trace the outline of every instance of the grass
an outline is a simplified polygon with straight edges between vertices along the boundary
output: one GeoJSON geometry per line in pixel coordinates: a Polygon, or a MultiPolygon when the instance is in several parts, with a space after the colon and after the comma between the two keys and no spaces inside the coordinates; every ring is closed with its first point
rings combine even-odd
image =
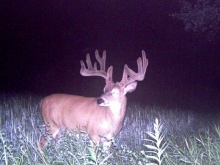
{"type": "Polygon", "coordinates": [[[111,147],[109,153],[103,152],[102,146],[97,146],[95,149],[91,147],[88,137],[74,132],[63,132],[62,138],[56,143],[53,139],[46,148],[43,153],[39,151],[37,143],[43,134],[44,126],[39,110],[40,97],[32,97],[28,95],[24,96],[17,95],[0,95],[0,164],[10,165],[13,164],[40,164],[48,165],[52,164],[59,165],[67,164],[86,165],[104,164],[121,165],[133,165],[156,164],[174,165],[178,164],[182,165],[186,165],[190,164],[199,165],[207,164],[212,165],[220,164],[220,134],[219,119],[220,115],[217,113],[211,113],[204,111],[196,111],[173,108],[160,107],[158,106],[144,107],[137,105],[129,105],[128,107],[123,129],[115,139],[114,143],[111,147]]]}

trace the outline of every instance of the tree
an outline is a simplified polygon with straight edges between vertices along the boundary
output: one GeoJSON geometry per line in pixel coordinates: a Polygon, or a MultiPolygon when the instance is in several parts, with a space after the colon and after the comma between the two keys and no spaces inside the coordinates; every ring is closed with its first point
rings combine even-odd
{"type": "Polygon", "coordinates": [[[205,34],[207,38],[209,41],[213,40],[218,36],[216,35],[219,31],[220,27],[220,0],[194,0],[190,2],[186,0],[182,0],[178,3],[180,3],[181,8],[179,13],[177,13],[171,14],[171,16],[184,22],[186,32],[187,31],[191,31],[199,33],[205,34]]]}

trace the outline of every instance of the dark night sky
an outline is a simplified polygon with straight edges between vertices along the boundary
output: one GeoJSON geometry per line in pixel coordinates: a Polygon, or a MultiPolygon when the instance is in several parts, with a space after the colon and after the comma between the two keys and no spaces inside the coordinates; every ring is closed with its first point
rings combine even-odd
{"type": "Polygon", "coordinates": [[[203,35],[199,35],[195,33],[188,33],[184,31],[184,26],[181,22],[170,17],[169,14],[177,12],[179,8],[177,1],[162,2],[153,0],[145,1],[135,1],[131,0],[114,2],[112,1],[71,1],[21,1],[17,2],[7,1],[3,2],[0,7],[0,19],[1,25],[0,29],[1,79],[1,92],[27,92],[46,95],[52,93],[58,92],[76,94],[90,96],[97,96],[101,94],[104,81],[100,78],[83,77],[79,75],[80,65],[79,60],[85,59],[86,53],[90,53],[93,57],[95,49],[102,51],[107,49],[107,66],[114,65],[115,80],[120,80],[122,73],[123,66],[126,62],[130,67],[136,71],[136,60],[141,54],[142,48],[146,51],[149,64],[145,80],[139,83],[138,88],[134,93],[129,94],[130,100],[141,101],[154,104],[172,104],[199,105],[204,102],[208,105],[218,105],[220,97],[220,60],[219,51],[220,47],[219,38],[216,41],[208,42],[203,35]]]}

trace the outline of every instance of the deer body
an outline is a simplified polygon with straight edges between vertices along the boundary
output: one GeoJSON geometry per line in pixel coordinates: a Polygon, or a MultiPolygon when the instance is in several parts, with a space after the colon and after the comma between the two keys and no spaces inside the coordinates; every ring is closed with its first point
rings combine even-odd
{"type": "MultiPolygon", "coordinates": [[[[59,133],[60,129],[71,130],[77,130],[83,132],[87,132],[92,141],[96,143],[103,142],[103,145],[110,146],[112,138],[118,134],[122,127],[126,111],[126,105],[127,103],[126,94],[135,90],[137,85],[136,80],[141,81],[145,78],[144,77],[148,63],[144,52],[142,52],[143,62],[140,57],[137,62],[138,64],[138,73],[136,73],[125,65],[123,76],[121,82],[113,83],[112,77],[113,67],[109,67],[107,72],[105,72],[105,66],[106,56],[104,51],[102,59],[96,50],[96,58],[100,65],[100,70],[96,70],[98,69],[95,63],[93,68],[92,66],[89,54],[86,61],[88,68],[88,70],[85,66],[84,62],[81,61],[81,69],[80,73],[84,76],[101,76],[106,80],[106,84],[104,88],[104,93],[98,98],[86,97],[73,95],[61,94],[54,94],[46,97],[42,100],[41,105],[41,111],[43,118],[44,122],[49,125],[49,129],[51,132],[53,137],[56,138],[59,133]]],[[[47,138],[42,137],[39,144],[40,149],[48,144],[47,138]]]]}
{"type": "Polygon", "coordinates": [[[100,137],[106,137],[108,141],[113,137],[119,132],[122,127],[126,109],[126,97],[124,98],[125,102],[122,104],[119,103],[118,107],[114,109],[107,107],[99,106],[97,103],[97,98],[91,98],[79,96],[72,95],[58,94],[54,94],[45,98],[42,102],[42,112],[43,118],[45,123],[49,123],[50,127],[53,137],[56,137],[60,129],[75,130],[83,131],[87,132],[92,140],[97,143],[101,140],[105,141],[107,140],[100,137]]]}

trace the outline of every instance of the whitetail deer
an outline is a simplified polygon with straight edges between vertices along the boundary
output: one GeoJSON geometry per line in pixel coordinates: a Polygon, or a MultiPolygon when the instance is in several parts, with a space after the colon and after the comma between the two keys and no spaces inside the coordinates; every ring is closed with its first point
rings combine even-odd
{"type": "MultiPolygon", "coordinates": [[[[86,57],[87,68],[83,61],[80,61],[81,65],[81,69],[80,72],[82,76],[100,76],[104,78],[106,83],[104,89],[104,93],[98,98],[90,98],[81,96],[62,94],[55,94],[48,96],[42,100],[41,105],[42,114],[44,122],[49,125],[51,133],[54,138],[58,135],[61,129],[86,131],[92,141],[96,143],[103,142],[103,145],[108,147],[111,145],[111,141],[114,136],[118,134],[121,129],[122,128],[126,110],[126,93],[134,91],[136,89],[137,83],[136,81],[141,81],[144,79],[148,63],[145,52],[142,50],[142,58],[140,57],[137,59],[138,71],[137,73],[132,70],[125,64],[123,74],[121,81],[114,83],[112,78],[113,68],[112,66],[108,68],[107,72],[105,71],[106,57],[106,52],[104,51],[101,58],[97,50],[95,52],[95,56],[100,65],[100,70],[97,69],[97,64],[92,65],[89,53],[86,57]]],[[[47,145],[47,138],[42,137],[39,144],[41,148],[47,145]]]]}

